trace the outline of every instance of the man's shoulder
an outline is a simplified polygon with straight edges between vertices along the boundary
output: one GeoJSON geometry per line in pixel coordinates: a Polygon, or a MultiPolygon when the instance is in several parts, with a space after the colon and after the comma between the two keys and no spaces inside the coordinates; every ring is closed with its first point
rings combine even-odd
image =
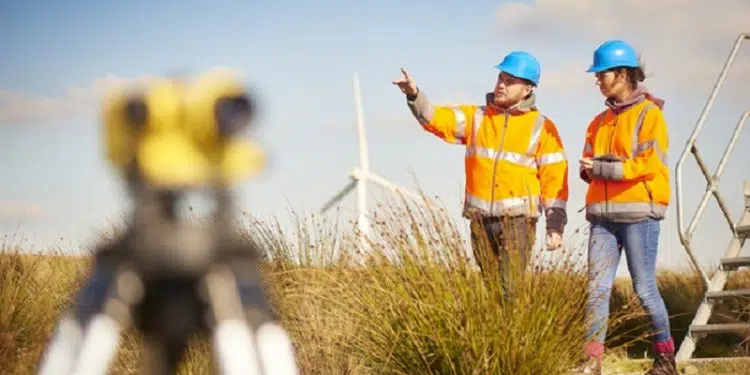
{"type": "Polygon", "coordinates": [[[534,110],[529,113],[535,118],[537,122],[543,122],[545,126],[549,126],[556,127],[556,124],[554,120],[549,116],[538,109],[534,110]]]}

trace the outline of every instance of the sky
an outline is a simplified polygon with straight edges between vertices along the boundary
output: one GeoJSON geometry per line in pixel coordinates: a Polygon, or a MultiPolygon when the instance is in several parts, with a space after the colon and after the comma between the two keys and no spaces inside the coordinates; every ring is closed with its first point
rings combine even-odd
{"type": "MultiPolygon", "coordinates": [[[[605,106],[591,75],[586,73],[596,46],[610,38],[630,41],[642,55],[648,77],[645,85],[667,102],[664,111],[670,134],[669,160],[673,189],[675,167],[738,34],[750,31],[750,3],[745,0],[702,1],[694,0],[631,1],[574,0],[438,2],[425,0],[362,2],[327,0],[313,2],[280,0],[247,2],[213,1],[76,1],[76,7],[62,2],[28,0],[23,2],[0,1],[0,176],[0,231],[24,248],[55,248],[76,253],[128,207],[119,181],[103,160],[97,119],[101,90],[109,85],[177,71],[196,74],[216,66],[240,71],[263,104],[254,137],[262,144],[271,162],[261,175],[240,186],[242,207],[258,216],[290,222],[290,210],[311,214],[348,181],[347,172],[358,163],[352,76],[360,76],[371,169],[393,182],[413,190],[418,186],[428,194],[439,197],[459,226],[467,226],[460,214],[463,183],[463,148],[446,143],[421,129],[412,117],[399,90],[391,84],[404,66],[432,101],[439,104],[480,103],[497,78],[494,66],[511,50],[524,49],[539,57],[543,73],[537,91],[539,108],[558,125],[571,167],[568,244],[581,242],[572,232],[586,224],[582,214],[586,185],[576,177],[586,124],[605,106]]],[[[741,113],[750,108],[750,44],[742,47],[698,139],[699,150],[713,172],[741,113]]],[[[693,236],[699,262],[711,266],[719,260],[731,238],[727,224],[712,198],[693,236]]],[[[750,131],[744,131],[721,179],[720,190],[736,221],[743,210],[742,181],[748,178],[750,131]]],[[[688,261],[678,237],[674,188],[672,204],[662,228],[658,267],[685,267],[688,261]]],[[[684,219],[687,225],[706,186],[693,158],[688,154],[683,167],[684,219]]],[[[356,209],[356,193],[342,202],[342,211],[352,215],[356,209]]]]}

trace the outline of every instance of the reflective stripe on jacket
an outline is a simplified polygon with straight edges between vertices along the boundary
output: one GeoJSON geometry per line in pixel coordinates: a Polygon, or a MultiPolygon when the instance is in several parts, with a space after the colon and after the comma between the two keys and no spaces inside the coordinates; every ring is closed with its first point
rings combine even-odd
{"type": "Polygon", "coordinates": [[[508,112],[499,113],[490,106],[465,105],[453,106],[434,106],[429,103],[424,93],[419,92],[415,98],[406,98],[413,113],[425,130],[449,143],[465,145],[465,189],[464,216],[468,218],[479,216],[516,216],[525,215],[536,219],[544,210],[547,220],[547,228],[554,228],[562,231],[567,220],[566,211],[568,196],[568,165],[562,142],[555,124],[539,112],[534,106],[535,98],[533,94],[518,107],[508,112]]]}
{"type": "Polygon", "coordinates": [[[594,166],[586,197],[586,219],[591,222],[604,221],[627,223],[637,222],[649,218],[660,220],[664,218],[670,199],[669,172],[667,162],[667,152],[669,144],[667,126],[660,108],[651,100],[644,98],[620,112],[608,109],[599,114],[588,126],[583,153],[583,157],[594,158],[594,166]],[[607,159],[615,161],[598,160],[595,159],[607,159]]]}

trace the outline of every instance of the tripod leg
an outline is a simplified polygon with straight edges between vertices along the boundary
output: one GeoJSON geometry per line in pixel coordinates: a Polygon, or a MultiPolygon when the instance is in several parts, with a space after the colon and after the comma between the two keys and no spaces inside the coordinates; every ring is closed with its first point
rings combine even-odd
{"type": "Polygon", "coordinates": [[[271,319],[260,326],[257,330],[256,337],[258,348],[265,374],[282,375],[296,375],[300,372],[297,367],[292,343],[286,330],[271,319]]]}
{"type": "Polygon", "coordinates": [[[285,329],[276,322],[266,304],[266,300],[260,288],[260,280],[253,274],[249,274],[244,270],[225,268],[222,266],[218,272],[206,278],[209,289],[210,303],[215,312],[217,324],[215,332],[219,357],[224,353],[231,362],[231,352],[224,349],[224,345],[238,351],[237,355],[247,357],[254,361],[261,362],[253,366],[258,368],[254,374],[295,375],[299,373],[296,362],[292,343],[285,329]],[[258,327],[254,335],[248,320],[258,327]],[[236,340],[241,341],[243,346],[231,343],[236,340]],[[244,308],[249,308],[252,313],[246,313],[244,308]],[[210,288],[214,288],[213,293],[210,288]]]}
{"type": "Polygon", "coordinates": [[[104,375],[108,373],[109,366],[117,353],[120,335],[123,326],[115,319],[111,316],[105,313],[101,313],[94,316],[91,321],[87,330],[85,338],[81,347],[81,354],[78,358],[75,369],[73,373],[77,375],[104,375]]]}
{"type": "Polygon", "coordinates": [[[75,317],[73,312],[70,311],[63,314],[60,320],[53,337],[47,349],[43,355],[37,374],[42,375],[69,374],[71,371],[75,358],[76,358],[83,339],[83,331],[81,326],[75,317]]]}
{"type": "Polygon", "coordinates": [[[116,271],[107,289],[106,296],[100,308],[93,315],[88,325],[74,371],[75,375],[103,375],[107,373],[110,366],[117,353],[121,331],[131,324],[131,306],[142,297],[142,284],[139,277],[127,267],[120,266],[116,271]]]}
{"type": "Polygon", "coordinates": [[[230,269],[224,265],[215,265],[208,273],[205,278],[205,285],[209,302],[215,321],[215,326],[212,339],[215,353],[220,372],[225,375],[261,375],[260,368],[257,358],[251,330],[244,316],[234,276],[230,269]]]}
{"type": "Polygon", "coordinates": [[[256,375],[261,375],[259,364],[255,355],[256,351],[253,342],[251,330],[249,326],[244,320],[235,318],[226,318],[218,321],[214,332],[213,343],[215,350],[215,354],[220,371],[223,375],[237,375],[241,374],[256,375]]]}
{"type": "Polygon", "coordinates": [[[277,321],[275,316],[272,312],[265,294],[261,285],[260,271],[250,272],[254,267],[236,267],[233,262],[234,271],[242,305],[250,325],[256,327],[255,342],[260,359],[264,374],[295,375],[299,373],[296,362],[293,345],[287,332],[277,321]]]}
{"type": "Polygon", "coordinates": [[[97,261],[94,265],[93,272],[79,292],[72,307],[61,315],[54,335],[41,359],[37,375],[69,374],[80,351],[80,347],[83,342],[84,330],[93,315],[102,309],[112,282],[113,270],[106,262],[97,261]]]}

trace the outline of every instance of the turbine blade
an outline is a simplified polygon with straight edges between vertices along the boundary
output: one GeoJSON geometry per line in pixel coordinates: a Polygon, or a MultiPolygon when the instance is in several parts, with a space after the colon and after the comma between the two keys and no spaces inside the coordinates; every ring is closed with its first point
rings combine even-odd
{"type": "Polygon", "coordinates": [[[369,180],[374,183],[379,185],[395,193],[399,193],[413,200],[418,203],[422,203],[432,207],[432,203],[424,197],[392,182],[381,176],[371,172],[364,172],[360,178],[369,180]]]}
{"type": "Polygon", "coordinates": [[[358,182],[357,180],[353,179],[347,184],[341,190],[325,203],[321,208],[319,212],[323,213],[329,209],[355,188],[358,182]]]}

